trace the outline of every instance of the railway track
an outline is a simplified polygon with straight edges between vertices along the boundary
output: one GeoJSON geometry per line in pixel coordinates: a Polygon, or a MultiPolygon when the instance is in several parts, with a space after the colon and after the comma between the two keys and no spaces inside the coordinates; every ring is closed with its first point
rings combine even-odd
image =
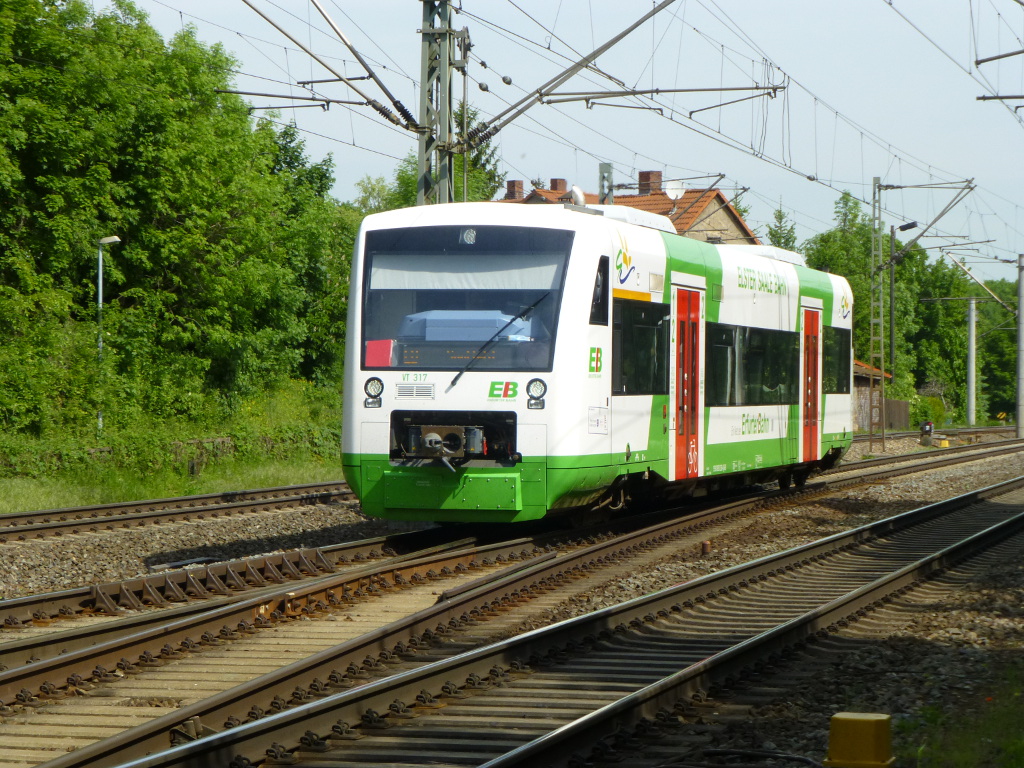
{"type": "MultiPolygon", "coordinates": [[[[967,437],[985,435],[989,436],[1004,435],[1012,435],[1016,433],[1016,426],[998,426],[994,427],[968,427],[936,430],[941,434],[949,436],[967,437]]],[[[887,431],[885,439],[917,438],[921,435],[920,430],[911,430],[907,431],[887,431]]],[[[881,435],[876,433],[873,437],[869,434],[858,434],[853,437],[854,442],[867,442],[873,439],[877,441],[881,441],[881,435]]]]}
{"type": "MultiPolygon", "coordinates": [[[[304,507],[309,505],[355,499],[345,482],[330,482],[164,499],[149,500],[0,515],[0,544],[58,536],[126,529],[191,520],[216,519],[238,515],[304,507]]],[[[974,450],[979,446],[972,445],[940,450],[942,454],[974,450]]],[[[901,456],[870,460],[878,463],[909,460],[901,456]]],[[[1002,428],[978,428],[970,433],[1007,431],[1002,428]]],[[[862,434],[854,440],[866,439],[862,434]]],[[[912,437],[918,433],[905,433],[912,437]]]]}
{"type": "MultiPolygon", "coordinates": [[[[135,768],[184,768],[197,765],[289,764],[336,767],[374,764],[526,766],[613,759],[625,744],[655,727],[672,728],[715,681],[733,682],[818,637],[865,618],[876,608],[957,563],[1024,531],[1024,478],[1006,484],[911,512],[546,628],[479,647],[494,632],[489,623],[471,619],[454,628],[451,637],[432,637],[424,663],[348,691],[336,691],[200,738],[167,751],[129,763],[135,768]]],[[[72,754],[48,763],[52,767],[90,764],[72,754]]]]}
{"type": "MultiPolygon", "coordinates": [[[[209,563],[192,562],[188,568],[166,569],[116,583],[100,584],[0,601],[0,629],[17,630],[21,636],[54,632],[72,626],[74,617],[109,618],[124,610],[169,607],[183,602],[237,595],[245,590],[270,584],[277,584],[334,572],[340,567],[382,557],[402,555],[430,546],[442,545],[454,535],[435,530],[431,533],[400,534],[325,547],[295,550],[227,562],[209,563]]],[[[985,457],[1005,455],[1024,448],[1024,441],[1012,441],[994,446],[967,446],[935,452],[882,458],[856,462],[832,470],[829,483],[812,485],[807,491],[823,491],[840,483],[875,482],[898,473],[930,469],[985,457]]],[[[35,641],[29,658],[42,651],[42,641],[35,641]]],[[[0,665],[9,664],[0,646],[0,665]]],[[[736,509],[747,509],[751,504],[741,501],[736,509]]],[[[603,528],[595,527],[594,532],[607,534],[603,528]]]]}
{"type": "Polygon", "coordinates": [[[955,447],[845,462],[823,473],[822,477],[828,478],[831,483],[836,476],[848,474],[855,476],[877,467],[888,467],[900,472],[908,471],[915,466],[920,466],[927,470],[983,458],[992,458],[1017,452],[1024,448],[1024,440],[1013,439],[987,444],[973,444],[955,447]]]}
{"type": "Polygon", "coordinates": [[[293,508],[354,498],[349,488],[342,481],[172,498],[0,515],[0,543],[88,532],[94,532],[195,519],[213,518],[278,509],[293,508]]]}
{"type": "MultiPolygon", "coordinates": [[[[331,651],[314,651],[309,659],[327,652],[331,658],[299,663],[300,652],[285,652],[284,657],[308,668],[296,677],[292,670],[266,672],[258,694],[239,691],[211,695],[224,707],[210,709],[209,698],[197,697],[195,687],[176,692],[166,680],[154,685],[141,683],[151,672],[138,672],[151,664],[158,673],[191,657],[202,657],[206,665],[221,666],[220,654],[236,647],[242,655],[244,668],[261,671],[253,662],[259,654],[243,644],[253,636],[247,631],[233,631],[222,613],[210,620],[202,633],[189,629],[192,642],[173,648],[173,641],[148,645],[149,657],[144,649],[109,653],[105,663],[79,665],[84,671],[68,675],[74,682],[63,687],[55,670],[48,681],[35,678],[33,683],[19,687],[14,683],[7,689],[14,699],[6,699],[7,713],[0,713],[8,722],[0,728],[0,738],[6,736],[12,722],[24,727],[25,741],[33,742],[34,715],[50,714],[42,719],[56,725],[53,715],[59,711],[68,715],[61,721],[69,727],[77,723],[98,723],[106,715],[121,719],[121,727],[142,720],[140,710],[155,710],[146,713],[149,725],[130,730],[122,737],[134,746],[117,745],[113,762],[100,754],[106,747],[84,745],[96,739],[96,732],[73,734],[79,741],[66,745],[63,749],[77,749],[56,765],[115,765],[130,755],[166,747],[173,731],[178,739],[189,739],[207,731],[221,729],[224,723],[244,722],[255,713],[286,711],[310,697],[323,697],[334,689],[332,679],[342,685],[359,685],[386,670],[402,669],[399,660],[408,665],[433,656],[435,641],[459,630],[452,627],[487,623],[489,633],[514,632],[525,622],[521,611],[513,611],[522,602],[531,616],[543,611],[547,592],[558,593],[557,601],[566,599],[558,584],[587,583],[594,574],[611,581],[625,577],[644,562],[654,562],[683,547],[699,547],[700,540],[710,530],[724,530],[735,519],[748,512],[751,504],[763,504],[767,498],[780,497],[777,492],[767,494],[758,502],[738,502],[703,513],[702,517],[659,524],[637,534],[637,538],[589,544],[577,540],[554,555],[554,550],[546,552],[535,542],[519,542],[509,551],[519,558],[539,558],[556,561],[543,566],[552,570],[543,577],[533,573],[523,582],[518,574],[502,573],[501,597],[488,597],[483,584],[467,595],[451,591],[440,598],[437,615],[420,615],[429,608],[423,607],[411,617],[398,619],[390,637],[380,627],[379,614],[406,617],[412,608],[388,602],[396,597],[425,591],[428,605],[436,600],[437,585],[431,582],[399,589],[395,580],[382,589],[372,590],[358,597],[369,604],[369,614],[353,619],[356,604],[338,598],[338,585],[334,583],[334,602],[323,582],[311,587],[289,582],[284,589],[267,588],[260,604],[249,595],[234,595],[236,604],[248,601],[250,610],[262,605],[264,617],[278,613],[265,628],[276,634],[292,626],[297,627],[300,648],[305,642],[301,637],[314,634],[310,628],[317,624],[330,625],[331,651]],[[337,630],[342,622],[357,634],[339,644],[337,630]],[[506,627],[498,627],[494,615],[510,614],[506,627]],[[536,594],[526,589],[538,581],[543,585],[536,594]],[[83,705],[89,712],[71,712],[70,706],[83,705]],[[134,653],[140,655],[143,665],[128,660],[134,653]],[[402,647],[417,653],[395,652],[402,647]],[[221,633],[227,623],[230,631],[221,633]],[[364,630],[375,629],[367,636],[364,630]],[[308,693],[296,696],[305,688],[308,693]]],[[[212,678],[210,670],[174,673],[188,684],[212,678]]],[[[12,745],[0,741],[0,754],[9,755],[32,751],[16,739],[12,745]]],[[[368,572],[356,575],[349,585],[382,585],[379,577],[368,572]]],[[[459,573],[457,564],[451,571],[455,578],[472,582],[474,572],[459,573]]],[[[33,758],[26,755],[20,765],[34,765],[40,762],[38,754],[33,758]]],[[[313,576],[310,582],[343,578],[339,575],[313,576]]],[[[496,565],[508,557],[498,554],[491,558],[496,565]]],[[[43,668],[34,663],[29,665],[38,674],[43,668]]],[[[421,574],[430,569],[414,563],[421,574]]],[[[389,566],[378,573],[396,573],[389,566]]],[[[403,579],[411,584],[416,580],[404,575],[403,579]]],[[[237,678],[225,682],[238,684],[237,678]]],[[[230,668],[238,663],[223,663],[230,668]]],[[[82,726],[88,732],[92,726],[82,726]]]]}

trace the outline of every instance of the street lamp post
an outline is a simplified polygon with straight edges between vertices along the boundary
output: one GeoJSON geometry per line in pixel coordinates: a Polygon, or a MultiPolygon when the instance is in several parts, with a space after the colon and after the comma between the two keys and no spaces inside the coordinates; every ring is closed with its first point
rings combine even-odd
{"type": "Polygon", "coordinates": [[[103,335],[102,320],[103,298],[103,259],[104,245],[112,245],[121,241],[119,237],[115,235],[100,238],[98,242],[97,301],[98,345],[98,365],[101,384],[100,391],[101,402],[97,414],[97,428],[98,434],[102,433],[103,426],[102,391],[103,367],[103,335]]]}

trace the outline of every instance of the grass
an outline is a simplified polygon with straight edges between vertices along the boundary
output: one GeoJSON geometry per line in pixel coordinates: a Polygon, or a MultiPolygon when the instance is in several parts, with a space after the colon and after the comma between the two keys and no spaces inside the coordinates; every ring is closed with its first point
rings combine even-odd
{"type": "Polygon", "coordinates": [[[1003,682],[988,695],[966,699],[958,711],[945,713],[937,707],[926,708],[916,720],[899,723],[894,740],[897,745],[897,765],[918,768],[1024,768],[1024,661],[1016,660],[1006,669],[1003,682]]]}
{"type": "Polygon", "coordinates": [[[53,477],[0,479],[0,514],[100,504],[143,499],[164,498],[236,490],[244,490],[342,479],[340,462],[326,460],[310,454],[298,454],[288,458],[243,459],[227,457],[206,465],[197,477],[170,471],[146,474],[108,467],[101,467],[74,474],[66,473],[53,477]]]}

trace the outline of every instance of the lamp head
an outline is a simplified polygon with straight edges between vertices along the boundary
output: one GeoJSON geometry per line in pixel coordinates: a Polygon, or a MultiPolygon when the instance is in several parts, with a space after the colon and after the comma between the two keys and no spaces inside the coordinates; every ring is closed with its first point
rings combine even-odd
{"type": "Polygon", "coordinates": [[[101,238],[98,240],[98,244],[102,245],[109,244],[118,243],[122,240],[118,236],[114,235],[101,238]]]}

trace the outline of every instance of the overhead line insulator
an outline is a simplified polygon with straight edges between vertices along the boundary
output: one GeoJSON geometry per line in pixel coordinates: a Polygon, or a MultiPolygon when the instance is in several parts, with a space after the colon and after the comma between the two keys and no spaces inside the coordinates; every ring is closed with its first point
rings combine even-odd
{"type": "Polygon", "coordinates": [[[371,98],[367,103],[367,104],[385,118],[397,126],[401,126],[402,124],[401,120],[385,106],[376,100],[371,98]]]}
{"type": "Polygon", "coordinates": [[[410,112],[401,101],[393,101],[394,106],[402,117],[409,125],[415,126],[419,125],[410,112]]]}
{"type": "Polygon", "coordinates": [[[467,135],[467,143],[476,143],[478,138],[480,144],[490,139],[497,131],[496,129],[483,125],[478,125],[471,129],[470,129],[467,135]]]}

